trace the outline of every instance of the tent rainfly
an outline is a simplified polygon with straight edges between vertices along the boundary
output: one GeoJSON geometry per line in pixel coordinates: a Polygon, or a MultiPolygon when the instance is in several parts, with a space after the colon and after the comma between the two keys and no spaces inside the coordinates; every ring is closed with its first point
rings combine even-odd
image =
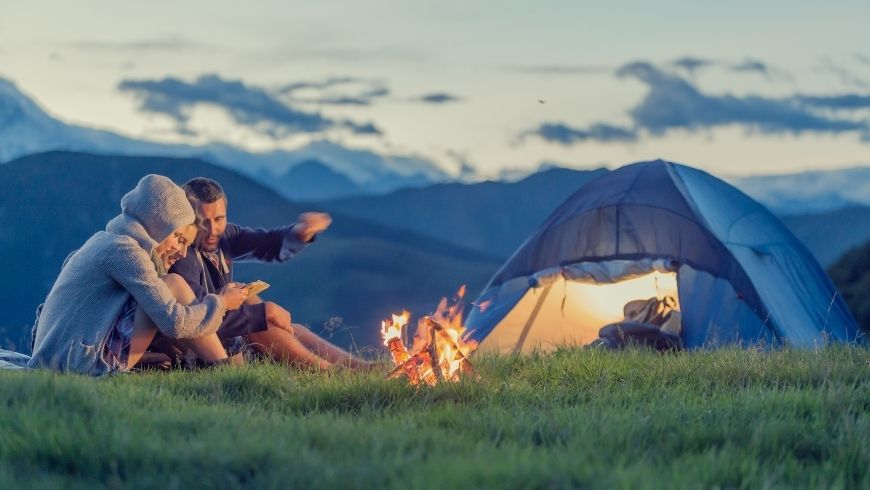
{"type": "Polygon", "coordinates": [[[565,344],[586,344],[597,338],[600,327],[623,319],[623,307],[628,301],[669,295],[676,298],[682,321],[681,340],[686,348],[729,345],[788,344],[806,348],[833,341],[843,342],[860,341],[858,328],[846,305],[819,264],[793,234],[763,206],[730,185],[702,171],[678,164],[658,160],[628,165],[590,181],[565,201],[521,246],[489,282],[470,313],[466,324],[482,350],[513,352],[546,351],[565,344]]]}

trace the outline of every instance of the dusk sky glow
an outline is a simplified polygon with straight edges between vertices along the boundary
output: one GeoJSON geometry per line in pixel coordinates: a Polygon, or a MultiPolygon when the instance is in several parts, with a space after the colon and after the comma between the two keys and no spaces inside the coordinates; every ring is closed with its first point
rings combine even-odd
{"type": "Polygon", "coordinates": [[[545,161],[582,169],[661,157],[691,164],[720,174],[735,175],[870,166],[870,1],[679,2],[578,2],[574,1],[302,2],[133,2],[101,1],[61,2],[0,0],[0,74],[64,122],[106,129],[136,138],[193,144],[222,141],[256,151],[297,147],[321,138],[382,153],[419,155],[456,174],[463,163],[476,168],[481,176],[494,176],[508,169],[533,169],[545,161]]]}

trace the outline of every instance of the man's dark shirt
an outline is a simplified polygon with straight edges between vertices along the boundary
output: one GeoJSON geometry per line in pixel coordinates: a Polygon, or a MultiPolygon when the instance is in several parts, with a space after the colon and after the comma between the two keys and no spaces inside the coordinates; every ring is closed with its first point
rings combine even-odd
{"type": "MultiPolygon", "coordinates": [[[[301,251],[307,245],[300,241],[292,225],[268,230],[246,228],[228,222],[226,230],[219,240],[218,248],[215,253],[217,264],[213,263],[204,253],[193,247],[189,247],[187,256],[179,260],[170,268],[169,272],[178,274],[189,284],[197,299],[201,301],[206,294],[220,292],[226,284],[233,281],[233,263],[239,261],[285,262],[301,251]]],[[[265,304],[260,304],[244,304],[237,310],[227,312],[218,331],[219,338],[225,339],[267,329],[265,310],[265,304]]]]}

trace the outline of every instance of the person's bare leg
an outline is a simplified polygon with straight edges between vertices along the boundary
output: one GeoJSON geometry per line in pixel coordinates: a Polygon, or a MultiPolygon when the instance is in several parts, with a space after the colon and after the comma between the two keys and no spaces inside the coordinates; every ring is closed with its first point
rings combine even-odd
{"type": "Polygon", "coordinates": [[[341,363],[353,368],[366,368],[370,367],[370,363],[352,355],[348,352],[331,343],[319,336],[303,325],[293,324],[295,336],[310,350],[332,363],[341,363]]]}
{"type": "MultiPolygon", "coordinates": [[[[183,350],[190,350],[200,359],[207,362],[213,362],[225,359],[228,357],[226,352],[216,334],[211,334],[203,337],[192,339],[170,339],[171,343],[179,347],[183,350]]],[[[196,301],[196,297],[185,280],[176,274],[169,274],[163,277],[163,279],[178,302],[185,305],[189,305],[196,301]]]]}
{"type": "Polygon", "coordinates": [[[133,368],[141,359],[146,350],[158,331],[156,326],[140,307],[137,307],[134,317],[134,325],[131,339],[131,343],[127,363],[127,368],[133,368]]]}
{"type": "Polygon", "coordinates": [[[282,329],[270,326],[265,330],[248,334],[247,339],[255,349],[270,356],[280,362],[324,369],[330,368],[332,364],[307,348],[296,336],[282,329]]]}
{"type": "MultiPolygon", "coordinates": [[[[192,339],[174,339],[176,343],[184,349],[189,349],[200,359],[206,362],[213,362],[226,359],[228,355],[217,334],[211,334],[203,337],[192,339]]],[[[190,305],[196,301],[196,297],[187,282],[179,275],[172,273],[166,275],[164,279],[175,297],[181,304],[190,305]]]]}
{"type": "MultiPolygon", "coordinates": [[[[356,359],[349,353],[323,339],[312,332],[307,328],[298,324],[291,324],[294,332],[290,337],[295,336],[305,349],[317,357],[325,360],[331,364],[338,364],[356,369],[365,369],[371,367],[371,363],[365,361],[360,359],[356,359]]],[[[267,320],[268,330],[279,330],[286,333],[286,331],[277,324],[272,324],[271,320],[267,313],[267,320]]],[[[258,304],[263,302],[258,295],[248,297],[246,304],[258,304]]],[[[279,341],[287,337],[279,334],[271,342],[279,341]]],[[[258,342],[258,341],[249,337],[249,341],[258,342]]]]}

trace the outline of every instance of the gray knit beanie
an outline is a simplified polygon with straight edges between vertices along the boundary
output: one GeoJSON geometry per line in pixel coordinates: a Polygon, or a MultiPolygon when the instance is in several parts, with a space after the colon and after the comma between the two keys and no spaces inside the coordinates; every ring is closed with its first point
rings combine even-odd
{"type": "Polygon", "coordinates": [[[195,214],[183,190],[168,178],[160,175],[150,174],[142,178],[133,190],[124,195],[121,201],[122,212],[134,218],[141,223],[145,230],[154,241],[161,242],[177,229],[185,225],[193,224],[195,220],[195,214]]]}

